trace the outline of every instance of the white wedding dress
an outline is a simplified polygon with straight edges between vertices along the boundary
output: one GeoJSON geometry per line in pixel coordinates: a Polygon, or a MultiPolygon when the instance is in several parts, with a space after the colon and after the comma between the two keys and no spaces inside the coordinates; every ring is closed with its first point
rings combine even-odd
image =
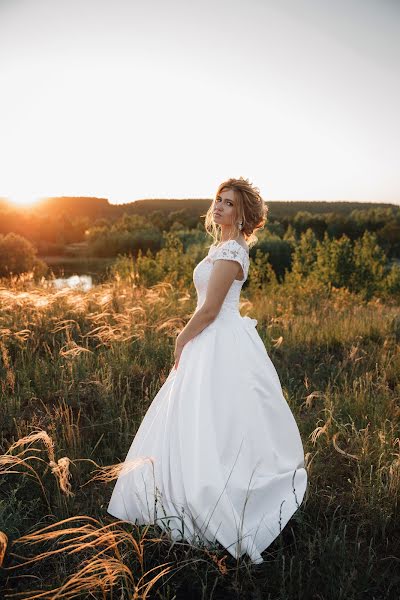
{"type": "Polygon", "coordinates": [[[107,510],[114,517],[139,524],[154,523],[167,530],[172,539],[210,548],[221,544],[235,558],[247,554],[253,563],[263,563],[262,553],[275,539],[301,504],[307,487],[307,474],[304,462],[304,452],[297,424],[282,392],[279,378],[256,328],[257,321],[239,313],[239,301],[242,286],[248,275],[249,257],[244,247],[233,239],[209,249],[208,255],[194,268],[193,278],[197,293],[197,311],[204,301],[208,282],[215,259],[235,260],[242,265],[244,280],[234,280],[214,321],[184,346],[177,369],[173,366],[166,380],[154,398],[135,436],[115,485],[107,510]]]}

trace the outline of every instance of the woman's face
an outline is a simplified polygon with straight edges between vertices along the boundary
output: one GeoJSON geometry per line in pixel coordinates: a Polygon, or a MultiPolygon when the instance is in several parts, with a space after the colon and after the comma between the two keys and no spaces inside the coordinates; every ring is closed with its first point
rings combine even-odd
{"type": "Polygon", "coordinates": [[[236,214],[236,201],[234,198],[234,190],[224,190],[217,196],[214,202],[213,211],[213,216],[215,223],[222,226],[225,225],[232,225],[234,221],[236,214]]]}

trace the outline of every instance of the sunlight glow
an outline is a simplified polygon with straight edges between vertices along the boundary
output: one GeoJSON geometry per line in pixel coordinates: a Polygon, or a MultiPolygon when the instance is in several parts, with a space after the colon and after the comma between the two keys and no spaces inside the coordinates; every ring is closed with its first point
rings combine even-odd
{"type": "Polygon", "coordinates": [[[16,193],[13,193],[12,196],[6,196],[7,200],[11,203],[19,207],[30,207],[40,200],[37,196],[33,197],[29,192],[20,192],[16,193]]]}

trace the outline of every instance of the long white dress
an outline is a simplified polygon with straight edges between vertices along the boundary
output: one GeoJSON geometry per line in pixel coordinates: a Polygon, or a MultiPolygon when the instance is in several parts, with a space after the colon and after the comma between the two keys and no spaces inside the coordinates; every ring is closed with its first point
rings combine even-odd
{"type": "Polygon", "coordinates": [[[247,554],[253,563],[263,563],[262,553],[280,533],[302,502],[307,485],[303,445],[295,419],[282,392],[279,378],[256,328],[257,320],[239,314],[239,301],[242,286],[248,275],[249,257],[246,249],[233,239],[216,246],[212,246],[207,255],[194,269],[193,278],[197,293],[197,311],[204,301],[208,282],[215,259],[235,260],[242,265],[244,280],[234,280],[214,321],[184,346],[177,369],[173,366],[146,413],[129,450],[114,488],[107,510],[114,517],[139,524],[156,523],[174,539],[209,548],[221,544],[235,558],[247,554]]]}

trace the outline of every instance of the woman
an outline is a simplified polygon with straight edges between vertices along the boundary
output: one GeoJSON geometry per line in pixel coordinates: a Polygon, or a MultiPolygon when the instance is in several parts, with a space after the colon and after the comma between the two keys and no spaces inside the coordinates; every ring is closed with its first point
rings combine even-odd
{"type": "Polygon", "coordinates": [[[253,563],[263,563],[261,552],[269,546],[301,504],[307,485],[303,446],[296,422],[283,394],[278,376],[256,329],[257,321],[239,313],[240,290],[248,275],[249,261],[248,247],[257,241],[253,231],[264,227],[268,211],[257,189],[246,179],[228,179],[220,185],[215,198],[206,215],[205,227],[215,240],[206,257],[195,266],[193,278],[197,293],[197,307],[192,317],[177,337],[175,349],[175,363],[162,387],[154,398],[135,436],[114,489],[108,508],[110,515],[139,524],[154,523],[167,530],[172,538],[210,547],[216,543],[222,544],[234,558],[247,554],[253,563]]]}

